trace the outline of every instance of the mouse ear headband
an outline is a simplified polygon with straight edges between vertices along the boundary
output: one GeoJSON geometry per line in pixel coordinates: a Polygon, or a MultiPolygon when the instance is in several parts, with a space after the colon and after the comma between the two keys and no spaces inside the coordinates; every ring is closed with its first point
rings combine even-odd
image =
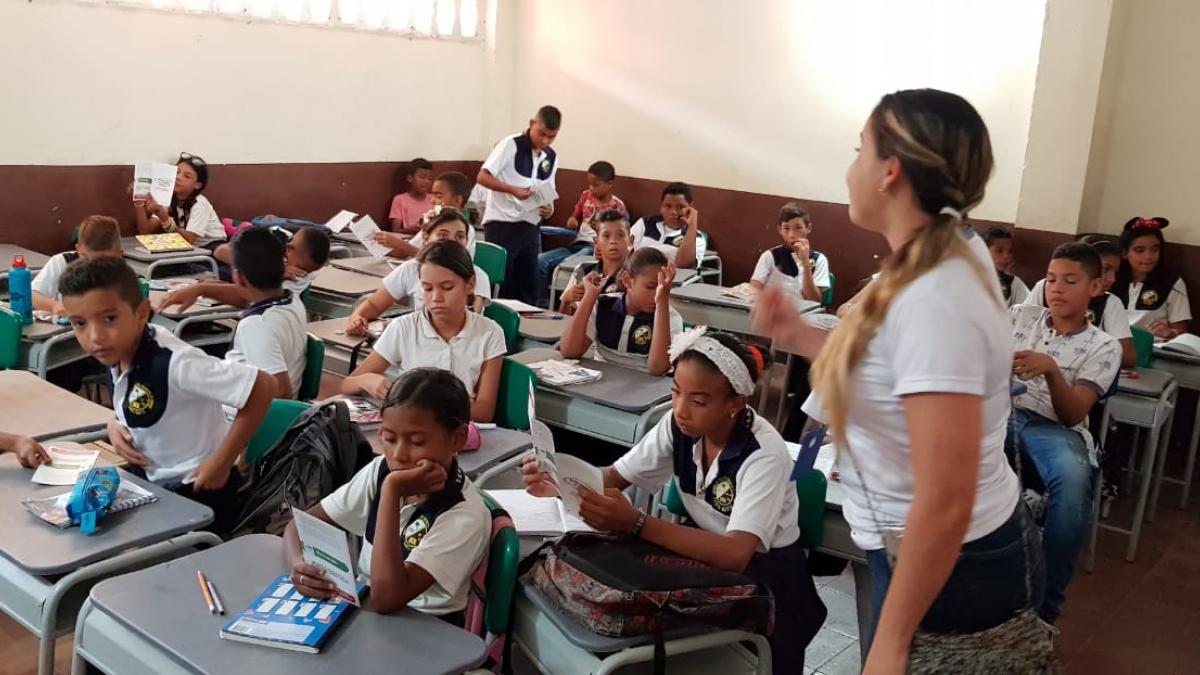
{"type": "Polygon", "coordinates": [[[729,382],[735,393],[741,396],[749,396],[753,394],[754,388],[753,380],[745,363],[738,355],[715,339],[706,335],[707,326],[698,326],[673,336],[669,353],[670,362],[674,364],[685,352],[694,351],[700,353],[713,363],[729,382]]]}
{"type": "Polygon", "coordinates": [[[1149,218],[1141,217],[1134,217],[1127,221],[1124,226],[1124,231],[1129,231],[1142,229],[1153,230],[1161,230],[1166,228],[1169,224],[1169,220],[1162,217],[1153,217],[1149,218]]]}

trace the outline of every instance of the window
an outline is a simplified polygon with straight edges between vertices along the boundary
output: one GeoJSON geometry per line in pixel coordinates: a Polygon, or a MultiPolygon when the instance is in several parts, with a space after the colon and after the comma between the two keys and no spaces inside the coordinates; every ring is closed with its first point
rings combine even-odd
{"type": "Polygon", "coordinates": [[[232,17],[347,28],[431,37],[476,39],[480,34],[478,0],[76,0],[88,3],[146,7],[161,10],[191,13],[209,13],[232,17]]]}

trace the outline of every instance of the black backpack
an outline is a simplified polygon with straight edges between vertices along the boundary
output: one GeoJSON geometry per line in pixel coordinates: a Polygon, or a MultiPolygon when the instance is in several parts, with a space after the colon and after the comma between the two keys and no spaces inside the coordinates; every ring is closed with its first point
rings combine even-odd
{"type": "Polygon", "coordinates": [[[241,487],[238,495],[242,508],[232,533],[234,537],[252,533],[266,533],[281,535],[291,518],[291,508],[308,509],[346,482],[375,457],[374,452],[359,428],[350,421],[348,409],[344,402],[334,401],[311,409],[300,415],[281,439],[253,464],[250,477],[241,487]]]}

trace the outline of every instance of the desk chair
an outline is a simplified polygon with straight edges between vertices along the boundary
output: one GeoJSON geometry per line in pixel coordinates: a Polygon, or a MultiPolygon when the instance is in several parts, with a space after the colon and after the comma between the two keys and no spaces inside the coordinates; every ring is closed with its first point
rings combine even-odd
{"type": "Polygon", "coordinates": [[[21,348],[22,326],[19,315],[7,307],[0,305],[0,370],[11,369],[15,368],[19,361],[21,348]]]}
{"type": "Polygon", "coordinates": [[[266,454],[266,452],[282,439],[288,430],[300,415],[310,408],[311,404],[300,401],[285,399],[273,399],[270,404],[267,414],[262,423],[251,439],[245,451],[245,460],[247,464],[252,463],[266,454]]]}
{"type": "Polygon", "coordinates": [[[714,279],[715,284],[719,286],[723,285],[723,263],[718,253],[710,247],[711,241],[708,235],[701,230],[698,234],[702,237],[706,245],[705,255],[698,262],[697,271],[700,278],[707,283],[710,277],[714,279]]]}
{"type": "Polygon", "coordinates": [[[492,673],[503,665],[504,646],[509,632],[520,561],[520,548],[518,534],[508,513],[487,492],[481,492],[481,496],[490,513],[492,522],[489,553],[472,575],[468,602],[465,612],[465,628],[484,639],[487,646],[487,669],[475,670],[470,673],[492,673]]]}
{"type": "Polygon", "coordinates": [[[496,303],[490,303],[484,308],[483,315],[498,324],[502,330],[506,345],[507,354],[513,354],[517,351],[521,318],[517,312],[503,305],[496,303]]]}
{"type": "Polygon", "coordinates": [[[507,256],[507,250],[497,245],[482,241],[477,241],[474,257],[474,263],[480,267],[489,277],[492,284],[493,297],[498,297],[498,290],[506,278],[507,256]]]}
{"type": "Polygon", "coordinates": [[[835,276],[831,271],[828,276],[830,285],[822,294],[821,303],[824,307],[828,308],[832,307],[834,296],[834,291],[836,280],[835,276]]]}
{"type": "Polygon", "coordinates": [[[499,386],[499,393],[495,413],[495,423],[502,428],[524,431],[530,428],[528,409],[528,397],[531,385],[536,390],[536,374],[527,366],[507,357],[503,360],[499,386]]]}
{"type": "Polygon", "coordinates": [[[318,397],[323,369],[325,350],[325,345],[324,341],[308,332],[306,344],[306,360],[299,391],[297,393],[297,398],[302,401],[309,401],[318,397]]]}

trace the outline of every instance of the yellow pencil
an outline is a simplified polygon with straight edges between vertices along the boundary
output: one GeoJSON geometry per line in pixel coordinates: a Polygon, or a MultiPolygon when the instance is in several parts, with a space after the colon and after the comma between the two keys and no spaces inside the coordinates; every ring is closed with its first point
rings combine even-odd
{"type": "Polygon", "coordinates": [[[207,604],[210,614],[216,614],[216,607],[209,589],[207,580],[202,571],[197,570],[196,574],[200,588],[207,604]]]}

